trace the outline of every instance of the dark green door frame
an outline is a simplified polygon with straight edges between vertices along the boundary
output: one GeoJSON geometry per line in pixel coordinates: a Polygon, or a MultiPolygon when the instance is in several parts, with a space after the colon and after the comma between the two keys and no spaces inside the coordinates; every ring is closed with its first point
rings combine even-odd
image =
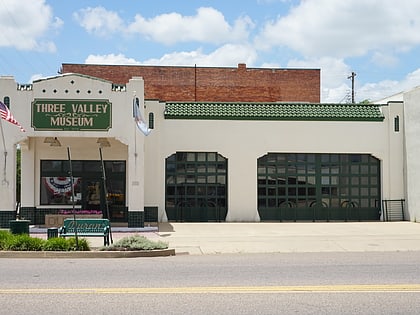
{"type": "Polygon", "coordinates": [[[371,155],[365,154],[340,154],[270,153],[258,159],[258,209],[261,220],[323,221],[336,220],[378,220],[380,215],[380,161],[371,155]]]}
{"type": "Polygon", "coordinates": [[[215,152],[177,152],[166,158],[166,190],[165,194],[166,202],[166,213],[169,221],[194,222],[224,221],[227,213],[227,159],[215,152]]]}

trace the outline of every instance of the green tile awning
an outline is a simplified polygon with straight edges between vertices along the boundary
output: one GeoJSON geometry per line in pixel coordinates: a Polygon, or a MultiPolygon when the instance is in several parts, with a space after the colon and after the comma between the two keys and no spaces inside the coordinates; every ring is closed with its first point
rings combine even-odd
{"type": "Polygon", "coordinates": [[[202,119],[215,120],[301,120],[324,121],[383,121],[384,117],[380,109],[380,105],[372,104],[333,104],[311,103],[220,103],[171,102],[167,102],[165,108],[165,119],[191,119],[198,120],[202,119]]]}

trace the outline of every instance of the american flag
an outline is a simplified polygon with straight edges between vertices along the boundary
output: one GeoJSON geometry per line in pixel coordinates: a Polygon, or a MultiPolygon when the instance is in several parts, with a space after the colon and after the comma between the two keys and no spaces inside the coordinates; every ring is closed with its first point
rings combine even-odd
{"type": "Polygon", "coordinates": [[[1,119],[3,119],[19,127],[22,132],[25,132],[25,130],[13,116],[9,109],[4,103],[0,101],[0,109],[1,119]]]}

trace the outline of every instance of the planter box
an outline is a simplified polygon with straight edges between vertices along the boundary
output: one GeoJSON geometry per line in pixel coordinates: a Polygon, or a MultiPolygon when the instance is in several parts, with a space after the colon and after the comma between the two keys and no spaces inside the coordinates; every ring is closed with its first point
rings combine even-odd
{"type": "MultiPolygon", "coordinates": [[[[48,214],[46,215],[45,216],[45,227],[49,228],[52,227],[58,227],[63,226],[63,223],[64,219],[69,218],[73,218],[73,214],[65,214],[67,215],[61,214],[48,214]]],[[[79,219],[88,218],[102,218],[102,215],[93,215],[95,214],[90,215],[84,214],[82,215],[76,214],[76,218],[81,218],[79,219]]]]}
{"type": "Polygon", "coordinates": [[[28,220],[11,220],[10,222],[9,220],[10,228],[10,232],[13,234],[25,234],[29,235],[29,227],[30,221],[28,220]]]}

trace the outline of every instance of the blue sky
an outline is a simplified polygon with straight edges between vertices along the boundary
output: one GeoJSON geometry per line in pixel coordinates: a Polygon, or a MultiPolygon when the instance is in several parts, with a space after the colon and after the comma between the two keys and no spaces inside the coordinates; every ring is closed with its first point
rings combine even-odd
{"type": "Polygon", "coordinates": [[[237,0],[156,0],[152,1],[140,0],[99,1],[77,0],[33,0],[23,3],[16,0],[0,0],[0,75],[12,75],[18,83],[28,83],[35,79],[56,75],[62,63],[135,64],[156,65],[219,66],[236,67],[238,63],[246,63],[248,67],[293,68],[321,68],[321,102],[349,102],[351,95],[351,81],[347,78],[355,71],[355,102],[367,99],[374,101],[420,85],[420,0],[400,0],[397,5],[394,0],[354,0],[350,1],[322,0],[237,0]]]}

